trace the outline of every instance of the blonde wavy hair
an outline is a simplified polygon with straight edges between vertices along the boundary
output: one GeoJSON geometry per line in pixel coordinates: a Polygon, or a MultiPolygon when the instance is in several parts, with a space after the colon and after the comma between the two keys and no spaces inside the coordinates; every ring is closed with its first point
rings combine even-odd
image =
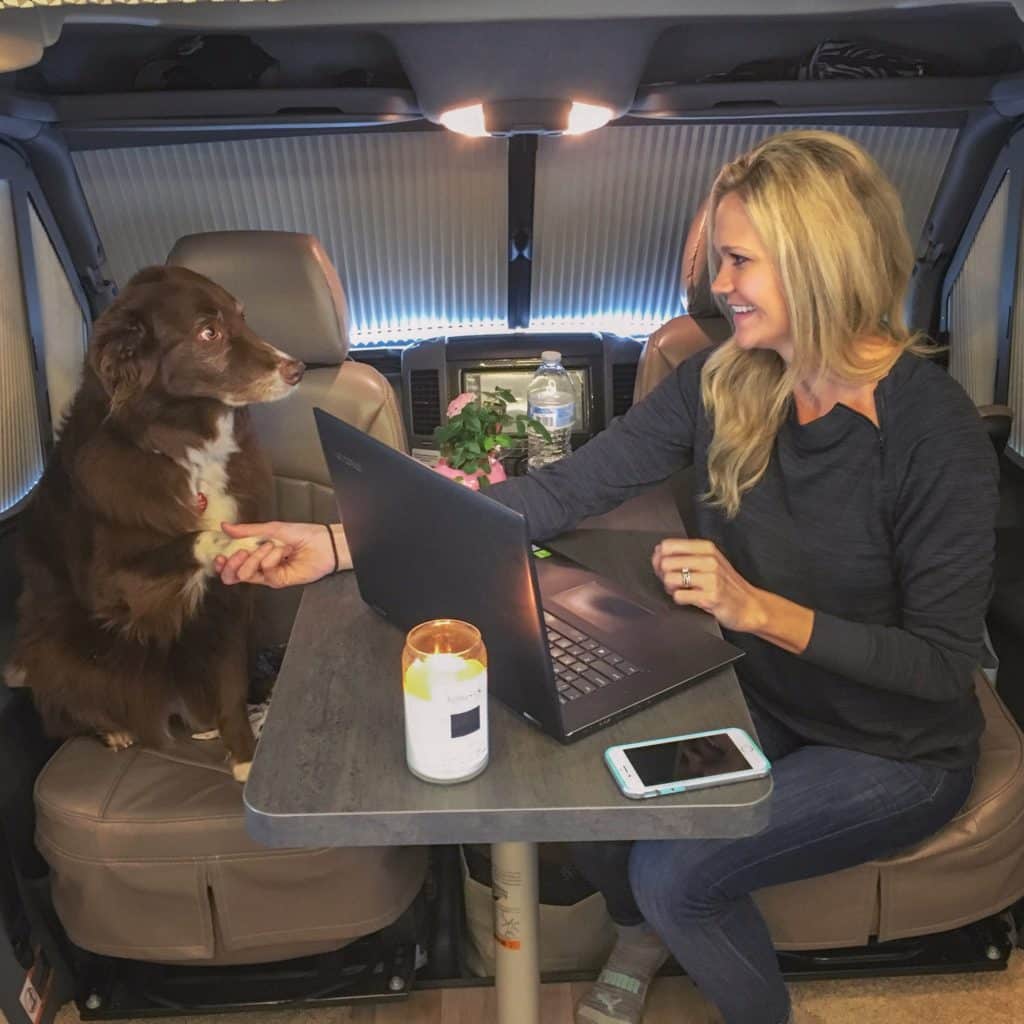
{"type": "MultiPolygon", "coordinates": [[[[825,131],[791,131],[772,136],[721,170],[712,188],[706,232],[710,279],[717,277],[720,259],[713,246],[715,213],[722,198],[731,193],[740,197],[775,269],[789,315],[794,357],[788,366],[774,350],[741,350],[730,338],[707,360],[702,377],[702,398],[715,427],[708,455],[709,490],[702,498],[735,518],[743,494],[758,482],[766,470],[777,433],[787,415],[795,384],[825,376],[856,386],[884,378],[904,350],[927,352],[921,336],[907,329],[902,309],[914,262],[899,195],[872,158],[848,138],[825,131]],[[859,342],[876,338],[892,343],[865,352],[859,342]]],[[[715,298],[726,313],[726,300],[715,298]]]]}

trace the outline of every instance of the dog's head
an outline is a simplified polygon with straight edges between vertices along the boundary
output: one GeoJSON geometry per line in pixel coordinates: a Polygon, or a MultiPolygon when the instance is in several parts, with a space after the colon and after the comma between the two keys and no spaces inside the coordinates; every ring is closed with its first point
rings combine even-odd
{"type": "Polygon", "coordinates": [[[247,326],[241,304],[217,284],[185,267],[154,266],[136,273],[113,304],[96,321],[89,353],[89,363],[109,396],[112,412],[130,404],[146,393],[157,393],[174,398],[203,398],[216,400],[232,407],[281,399],[302,379],[304,364],[266,342],[247,326]]]}

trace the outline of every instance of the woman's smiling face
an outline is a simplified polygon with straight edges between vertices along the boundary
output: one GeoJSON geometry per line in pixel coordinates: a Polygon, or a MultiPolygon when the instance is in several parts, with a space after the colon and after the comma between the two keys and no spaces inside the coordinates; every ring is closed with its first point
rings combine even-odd
{"type": "Polygon", "coordinates": [[[719,271],[712,284],[712,291],[729,305],[734,328],[734,341],[742,349],[767,349],[775,351],[788,363],[794,357],[789,316],[779,277],[766,251],[764,244],[750,219],[743,201],[734,193],[728,193],[720,200],[715,212],[713,246],[720,262],[719,271]]]}

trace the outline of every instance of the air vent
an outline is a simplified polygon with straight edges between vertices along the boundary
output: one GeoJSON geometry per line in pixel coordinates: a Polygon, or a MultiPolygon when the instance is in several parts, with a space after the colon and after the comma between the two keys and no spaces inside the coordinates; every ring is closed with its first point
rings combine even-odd
{"type": "Polygon", "coordinates": [[[370,366],[386,377],[399,377],[401,372],[401,357],[400,352],[388,349],[367,349],[351,349],[349,355],[353,360],[370,366]]]}
{"type": "Polygon", "coordinates": [[[620,363],[612,365],[612,395],[613,416],[623,415],[632,406],[637,369],[637,363],[620,363]]]}
{"type": "Polygon", "coordinates": [[[410,375],[410,397],[412,413],[412,434],[417,435],[431,435],[436,427],[441,424],[441,408],[439,375],[437,370],[413,370],[410,375]]]}

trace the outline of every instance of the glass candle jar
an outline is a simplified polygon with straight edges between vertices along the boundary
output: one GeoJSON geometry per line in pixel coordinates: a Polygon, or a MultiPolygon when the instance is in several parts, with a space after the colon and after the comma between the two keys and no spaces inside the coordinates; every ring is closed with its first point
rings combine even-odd
{"type": "Polygon", "coordinates": [[[471,624],[456,619],[436,619],[418,625],[408,633],[402,655],[406,747],[407,765],[414,775],[428,782],[453,783],[468,780],[483,771],[488,762],[487,655],[479,630],[471,624]]]}

